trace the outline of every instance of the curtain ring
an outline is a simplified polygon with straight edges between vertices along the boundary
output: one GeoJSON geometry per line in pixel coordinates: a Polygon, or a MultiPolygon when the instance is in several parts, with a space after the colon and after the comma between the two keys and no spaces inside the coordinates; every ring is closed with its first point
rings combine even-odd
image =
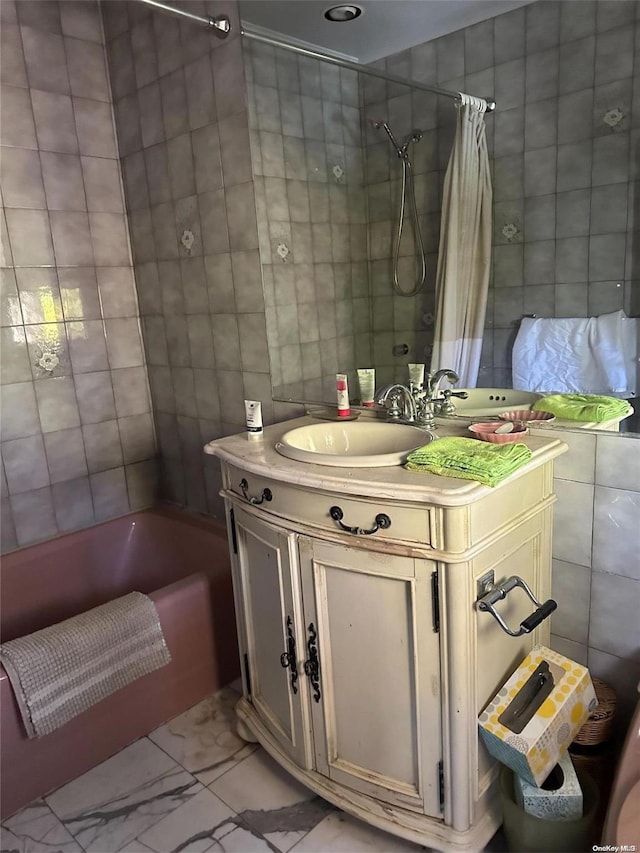
{"type": "Polygon", "coordinates": [[[484,115],[487,109],[487,103],[484,99],[474,96],[469,95],[465,93],[459,92],[460,104],[462,106],[469,105],[477,109],[481,115],[484,115]]]}

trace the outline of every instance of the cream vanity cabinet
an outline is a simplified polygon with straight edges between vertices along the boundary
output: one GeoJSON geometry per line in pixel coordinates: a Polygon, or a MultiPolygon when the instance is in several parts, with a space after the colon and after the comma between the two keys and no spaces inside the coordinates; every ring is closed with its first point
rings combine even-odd
{"type": "Polygon", "coordinates": [[[262,724],[284,752],[301,767],[314,770],[338,784],[389,803],[434,815],[440,814],[438,771],[441,753],[439,729],[439,637],[432,629],[432,562],[348,546],[291,533],[230,502],[237,546],[238,602],[244,625],[243,638],[248,694],[262,724]],[[434,662],[431,672],[419,673],[418,660],[434,662]],[[417,761],[420,742],[430,754],[417,761]],[[423,766],[432,768],[424,779],[423,766]]]}
{"type": "MultiPolygon", "coordinates": [[[[549,598],[551,577],[552,460],[566,447],[556,439],[530,438],[533,460],[495,490],[470,482],[409,472],[401,468],[344,469],[298,463],[279,456],[272,447],[282,432],[309,419],[269,427],[260,441],[236,435],[213,442],[205,449],[221,458],[245,696],[237,705],[239,733],[248,740],[257,740],[291,774],[340,808],[388,831],[440,850],[481,850],[500,824],[496,765],[478,742],[477,715],[532,646],[549,640],[549,620],[521,637],[509,637],[490,614],[477,611],[481,584],[491,576],[498,583],[515,574],[523,578],[541,601],[549,598]]],[[[534,609],[522,590],[514,590],[496,607],[509,625],[517,627],[534,609]]]]}

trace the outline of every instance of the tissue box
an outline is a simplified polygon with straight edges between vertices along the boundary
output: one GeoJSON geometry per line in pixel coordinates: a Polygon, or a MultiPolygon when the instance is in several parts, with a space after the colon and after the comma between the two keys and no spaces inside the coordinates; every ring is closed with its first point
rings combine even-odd
{"type": "Polygon", "coordinates": [[[491,701],[479,717],[480,734],[489,752],[530,784],[538,787],[545,780],[597,703],[595,693],[588,670],[583,666],[544,646],[536,646],[491,701]]]}
{"type": "Polygon", "coordinates": [[[581,818],[583,813],[583,797],[581,788],[569,753],[566,751],[541,787],[533,786],[520,777],[515,776],[515,791],[516,801],[528,814],[551,821],[575,820],[581,818]]]}

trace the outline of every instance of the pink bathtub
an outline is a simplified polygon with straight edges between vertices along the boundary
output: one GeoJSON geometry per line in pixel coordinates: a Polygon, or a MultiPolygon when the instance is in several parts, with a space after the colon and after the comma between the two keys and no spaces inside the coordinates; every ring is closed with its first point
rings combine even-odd
{"type": "Polygon", "coordinates": [[[226,533],[223,526],[170,510],[159,509],[137,513],[3,556],[1,567],[2,602],[1,617],[2,642],[26,634],[135,590],[149,594],[156,604],[173,662],[118,691],[50,735],[32,741],[26,737],[7,675],[0,666],[1,814],[3,818],[77,776],[236,678],[239,670],[230,569],[226,533]]]}

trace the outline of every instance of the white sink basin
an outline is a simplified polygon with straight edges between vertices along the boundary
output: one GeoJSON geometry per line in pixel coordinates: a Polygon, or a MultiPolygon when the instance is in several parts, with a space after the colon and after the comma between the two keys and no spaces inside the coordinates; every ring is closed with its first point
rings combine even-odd
{"type": "Polygon", "coordinates": [[[293,429],[284,434],[275,446],[276,451],[282,455],[295,460],[308,463],[344,467],[379,467],[401,465],[411,451],[426,444],[434,438],[432,434],[410,425],[371,421],[323,422],[293,429]]]}
{"type": "Polygon", "coordinates": [[[543,395],[537,393],[511,389],[497,388],[481,388],[461,389],[455,388],[454,391],[466,391],[469,395],[467,399],[451,398],[456,410],[456,414],[463,417],[474,417],[486,415],[497,416],[500,412],[513,410],[528,409],[543,395]]]}

